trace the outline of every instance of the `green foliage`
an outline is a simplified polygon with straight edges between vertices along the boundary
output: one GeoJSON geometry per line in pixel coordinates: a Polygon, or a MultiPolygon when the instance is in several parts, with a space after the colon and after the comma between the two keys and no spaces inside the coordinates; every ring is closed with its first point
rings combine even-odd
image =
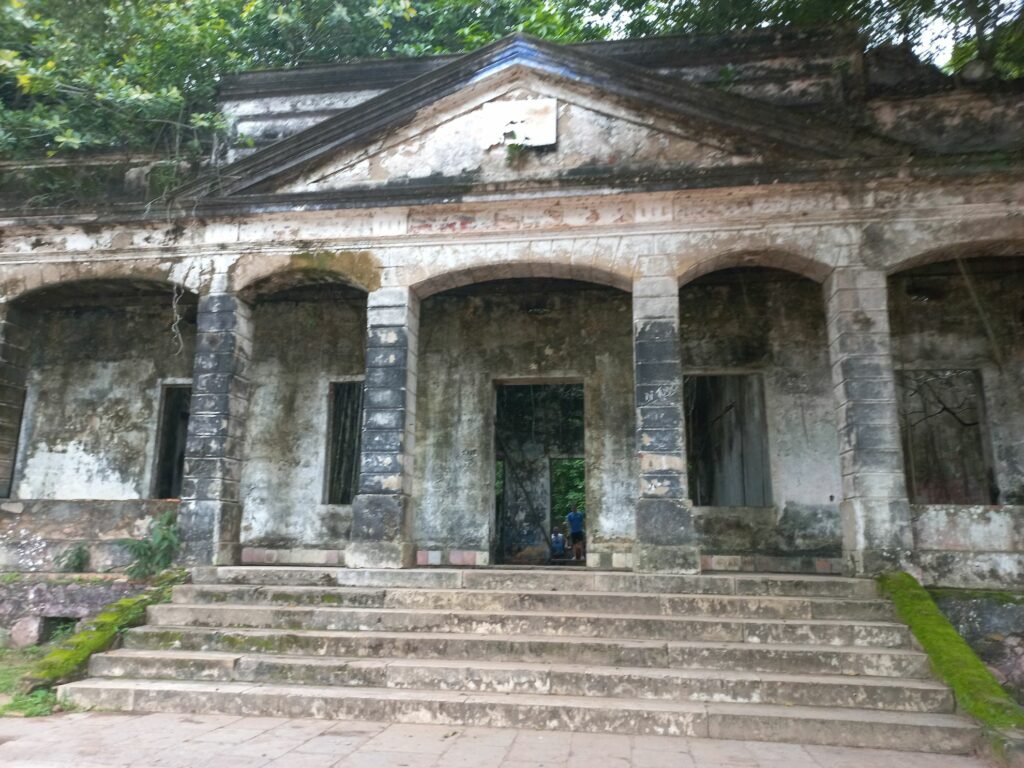
{"type": "Polygon", "coordinates": [[[45,652],[44,648],[37,646],[20,649],[0,649],[0,694],[10,695],[11,699],[7,704],[0,706],[0,715],[32,716],[47,715],[53,711],[56,700],[53,694],[45,691],[34,694],[26,694],[17,690],[18,681],[45,652]]]}
{"type": "Polygon", "coordinates": [[[935,29],[948,30],[957,46],[950,67],[957,72],[973,59],[983,61],[989,73],[1007,77],[1020,76],[1024,65],[1024,11],[1018,0],[604,0],[588,4],[592,13],[625,36],[645,36],[670,33],[721,33],[729,31],[762,29],[769,26],[789,26],[826,29],[845,28],[857,31],[866,36],[871,44],[928,45],[935,29]]]}
{"type": "Polygon", "coordinates": [[[483,4],[461,0],[293,0],[95,0],[0,0],[0,156],[26,156],[115,147],[182,158],[197,157],[224,124],[212,101],[220,76],[247,69],[346,61],[359,58],[468,50],[517,30],[559,40],[580,39],[589,28],[558,3],[541,0],[504,0],[483,4]]]}
{"type": "Polygon", "coordinates": [[[28,694],[72,680],[83,673],[91,655],[111,648],[119,639],[123,630],[143,624],[148,606],[169,601],[173,586],[186,582],[187,571],[166,571],[154,581],[154,585],[141,595],[121,599],[108,606],[81,631],[58,643],[41,659],[30,667],[21,679],[19,686],[23,693],[28,694]]]}
{"type": "Polygon", "coordinates": [[[883,592],[893,600],[899,618],[907,624],[928,656],[936,673],[955,693],[959,707],[990,729],[1003,730],[1024,728],[1024,711],[999,684],[986,667],[940,611],[927,591],[910,574],[898,572],[880,576],[879,583],[883,592]]]}
{"type": "Polygon", "coordinates": [[[90,555],[88,547],[81,543],[68,547],[54,558],[54,564],[62,571],[68,573],[81,573],[88,570],[90,555]]]}
{"type": "Polygon", "coordinates": [[[6,572],[4,573],[0,573],[0,584],[10,584],[21,580],[22,574],[18,572],[6,572]]]}
{"type": "Polygon", "coordinates": [[[559,527],[565,528],[565,518],[574,504],[581,513],[586,514],[585,473],[585,460],[581,458],[574,459],[553,459],[550,463],[550,471],[552,524],[559,527]]]}
{"type": "Polygon", "coordinates": [[[134,579],[146,579],[170,567],[180,546],[180,542],[176,525],[176,516],[173,511],[169,511],[154,520],[148,539],[120,539],[116,543],[125,548],[135,560],[126,570],[127,575],[134,579]]]}
{"type": "Polygon", "coordinates": [[[986,72],[1009,77],[1024,73],[1024,13],[1017,0],[497,0],[485,3],[468,0],[57,0],[0,0],[0,157],[55,155],[113,148],[187,160],[203,155],[224,129],[224,118],[215,112],[214,97],[219,77],[247,69],[349,61],[360,58],[446,53],[468,51],[516,31],[564,42],[619,36],[644,36],[678,33],[719,33],[777,25],[833,28],[842,25],[862,32],[874,43],[919,44],[937,24],[952,30],[956,45],[951,66],[958,71],[972,61],[982,62],[986,72]]]}

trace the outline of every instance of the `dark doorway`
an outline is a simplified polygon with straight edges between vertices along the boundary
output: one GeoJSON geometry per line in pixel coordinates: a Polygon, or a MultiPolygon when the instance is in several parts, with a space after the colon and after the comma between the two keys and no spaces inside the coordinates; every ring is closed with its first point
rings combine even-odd
{"type": "Polygon", "coordinates": [[[772,503],[762,376],[755,375],[727,375],[687,376],[684,380],[689,490],[695,506],[744,507],[768,507],[772,503]]]}
{"type": "Polygon", "coordinates": [[[191,397],[191,385],[168,385],[163,388],[162,397],[161,415],[158,436],[158,447],[156,471],[155,494],[157,498],[166,499],[180,498],[181,492],[191,397]]]}
{"type": "Polygon", "coordinates": [[[584,413],[582,384],[515,384],[498,386],[495,437],[496,461],[496,562],[508,564],[546,564],[551,560],[550,537],[553,522],[564,528],[564,518],[570,503],[583,500],[584,413]]]}
{"type": "Polygon", "coordinates": [[[330,388],[330,431],[328,443],[326,504],[351,504],[356,492],[360,466],[361,427],[364,385],[362,381],[331,383],[330,388]]]}

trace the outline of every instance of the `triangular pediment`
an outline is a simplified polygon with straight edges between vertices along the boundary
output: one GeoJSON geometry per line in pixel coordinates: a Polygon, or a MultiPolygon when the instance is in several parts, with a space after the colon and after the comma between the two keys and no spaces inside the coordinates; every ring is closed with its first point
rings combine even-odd
{"type": "Polygon", "coordinates": [[[703,168],[759,162],[764,156],[756,147],[740,147],[734,139],[651,112],[643,112],[628,103],[526,70],[507,73],[497,82],[483,82],[426,109],[409,122],[357,146],[342,149],[308,167],[271,191],[298,193],[400,183],[419,179],[468,178],[485,183],[582,175],[592,172],[636,173],[648,170],[703,168]]]}
{"type": "Polygon", "coordinates": [[[698,170],[793,160],[840,159],[897,153],[900,147],[805,115],[640,69],[518,35],[469,54],[226,167],[180,190],[183,197],[226,196],[257,194],[305,194],[449,179],[487,184],[525,180],[580,179],[597,174],[627,176],[656,172],[698,170]]]}

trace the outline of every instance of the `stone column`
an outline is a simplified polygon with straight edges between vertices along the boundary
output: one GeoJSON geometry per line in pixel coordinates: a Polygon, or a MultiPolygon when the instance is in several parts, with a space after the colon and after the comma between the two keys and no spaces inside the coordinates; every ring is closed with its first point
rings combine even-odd
{"type": "Polygon", "coordinates": [[[636,570],[692,573],[700,570],[700,554],[695,532],[687,486],[678,286],[674,275],[643,277],[635,280],[633,290],[634,349],[637,422],[637,445],[640,473],[640,491],[637,503],[634,562],[636,570]]]}
{"type": "Polygon", "coordinates": [[[240,549],[241,505],[239,485],[244,434],[250,387],[246,372],[252,346],[251,308],[231,293],[211,292],[200,296],[197,317],[197,336],[179,525],[183,543],[182,560],[189,565],[232,564],[239,562],[240,549]]]}
{"type": "Polygon", "coordinates": [[[24,313],[8,304],[1,304],[0,309],[0,498],[7,498],[11,495],[17,448],[24,407],[28,366],[28,349],[24,313]]]}
{"type": "Polygon", "coordinates": [[[912,529],[905,481],[887,301],[887,280],[884,272],[856,267],[837,268],[825,283],[828,337],[836,404],[836,418],[839,435],[842,484],[841,514],[843,525],[844,556],[850,573],[868,575],[898,567],[904,554],[912,548],[912,529]]]}
{"type": "Polygon", "coordinates": [[[411,566],[413,557],[408,516],[412,474],[415,423],[419,309],[419,300],[409,288],[385,288],[370,293],[368,298],[366,368],[359,490],[354,502],[351,540],[345,554],[348,567],[373,567],[398,568],[411,566]]]}

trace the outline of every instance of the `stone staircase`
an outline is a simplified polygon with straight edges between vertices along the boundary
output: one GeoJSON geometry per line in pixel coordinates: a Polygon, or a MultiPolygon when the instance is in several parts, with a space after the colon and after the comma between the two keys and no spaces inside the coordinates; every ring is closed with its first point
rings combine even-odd
{"type": "Polygon", "coordinates": [[[979,732],[972,722],[956,715],[951,691],[930,678],[928,662],[869,580],[748,574],[687,576],[547,569],[434,569],[394,571],[296,567],[223,567],[198,571],[193,585],[176,587],[172,604],[150,607],[149,624],[126,633],[123,648],[92,658],[89,679],[62,686],[59,693],[78,705],[104,709],[376,720],[778,741],[953,753],[972,752],[979,732]]]}

